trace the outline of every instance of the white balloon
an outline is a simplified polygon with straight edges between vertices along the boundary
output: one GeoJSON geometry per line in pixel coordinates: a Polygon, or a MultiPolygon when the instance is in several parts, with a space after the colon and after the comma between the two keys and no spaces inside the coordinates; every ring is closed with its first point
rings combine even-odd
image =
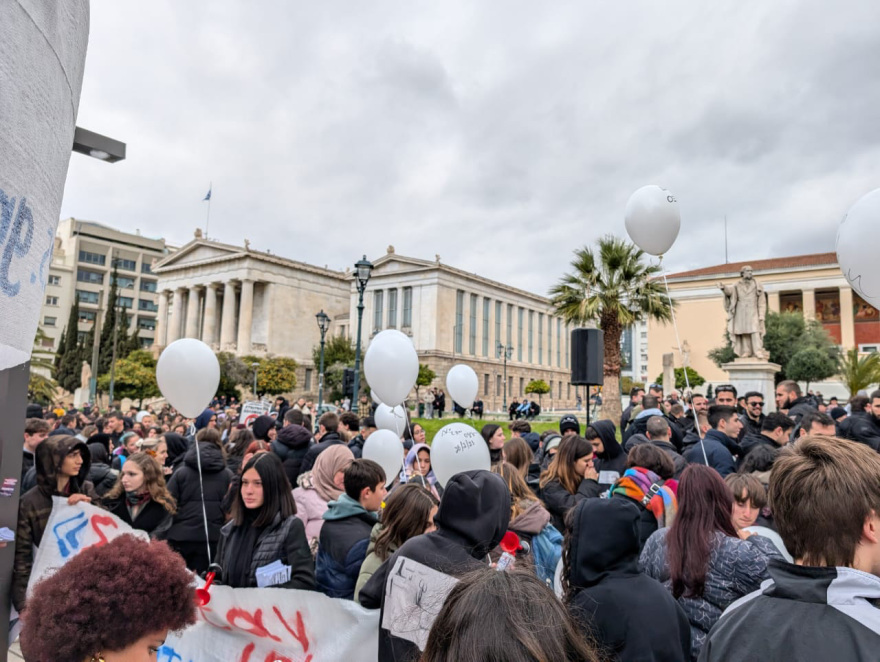
{"type": "Polygon", "coordinates": [[[465,409],[471,409],[476,398],[479,388],[479,381],[476,373],[471,367],[463,364],[457,364],[451,368],[446,377],[446,386],[451,398],[461,407],[465,409]]]}
{"type": "Polygon", "coordinates": [[[220,368],[217,358],[209,346],[197,339],[185,338],[173,342],[164,349],[158,360],[156,370],[156,378],[160,390],[168,402],[184,416],[188,418],[195,418],[204,411],[216,393],[220,378],[220,368]]]}
{"type": "Polygon", "coordinates": [[[679,233],[681,221],[678,203],[672,192],[655,185],[649,185],[640,188],[630,196],[625,209],[625,224],[627,232],[634,243],[647,253],[658,256],[664,254],[672,247],[679,233]]]}
{"type": "Polygon", "coordinates": [[[453,476],[464,471],[484,469],[489,470],[491,466],[491,461],[488,446],[480,433],[470,426],[462,423],[452,423],[441,428],[434,437],[431,446],[431,466],[440,484],[445,487],[448,480],[453,476]]]}
{"type": "Polygon", "coordinates": [[[377,462],[383,469],[386,475],[386,486],[398,477],[403,465],[403,454],[404,448],[399,437],[392,431],[381,429],[372,433],[365,442],[362,451],[362,457],[377,462]]]}
{"type": "Polygon", "coordinates": [[[377,428],[381,430],[387,430],[395,433],[399,441],[405,430],[407,422],[406,412],[403,406],[399,405],[392,408],[383,403],[378,406],[374,416],[377,428]]]}
{"type": "Polygon", "coordinates": [[[379,405],[383,404],[381,400],[379,399],[374,390],[371,389],[370,393],[372,401],[377,405],[379,405]]]}
{"type": "Polygon", "coordinates": [[[876,189],[859,199],[849,210],[840,225],[838,231],[836,249],[839,266],[845,277],[855,291],[867,302],[876,308],[880,308],[880,265],[877,258],[878,241],[874,238],[880,223],[880,189],[876,189]]]}
{"type": "Polygon", "coordinates": [[[370,343],[364,359],[364,373],[371,389],[384,404],[397,405],[404,401],[417,381],[419,367],[418,356],[409,337],[397,330],[385,330],[376,335],[370,343]]]}

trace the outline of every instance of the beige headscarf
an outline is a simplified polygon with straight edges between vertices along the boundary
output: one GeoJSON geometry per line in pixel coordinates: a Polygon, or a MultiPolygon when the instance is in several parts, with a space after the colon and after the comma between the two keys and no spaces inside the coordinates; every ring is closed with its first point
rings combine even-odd
{"type": "Polygon", "coordinates": [[[321,453],[315,461],[312,471],[312,485],[322,499],[328,502],[337,500],[343,491],[334,484],[334,477],[337,472],[345,470],[353,462],[354,457],[350,449],[342,444],[333,444],[321,453]]]}

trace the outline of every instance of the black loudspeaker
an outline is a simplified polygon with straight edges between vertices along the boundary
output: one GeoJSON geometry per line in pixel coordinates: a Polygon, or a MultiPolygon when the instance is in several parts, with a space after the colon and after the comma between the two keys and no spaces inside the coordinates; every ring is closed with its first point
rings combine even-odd
{"type": "Polygon", "coordinates": [[[578,328],[571,331],[571,383],[575,385],[584,385],[601,386],[604,382],[603,368],[604,358],[603,331],[599,329],[578,328]]]}

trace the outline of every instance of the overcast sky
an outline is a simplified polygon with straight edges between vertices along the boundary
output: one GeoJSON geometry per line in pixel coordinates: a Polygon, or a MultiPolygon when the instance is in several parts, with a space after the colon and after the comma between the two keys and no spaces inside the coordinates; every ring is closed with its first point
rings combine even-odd
{"type": "Polygon", "coordinates": [[[342,269],[361,257],[379,258],[392,243],[400,254],[434,259],[544,295],[568,265],[572,249],[609,232],[624,236],[623,210],[631,192],[650,182],[672,189],[682,206],[682,233],[664,261],[672,271],[724,262],[723,216],[729,218],[729,261],[834,250],[835,229],[849,205],[880,184],[880,2],[873,0],[692,1],[562,2],[445,0],[441,2],[320,2],[213,0],[209,2],[92,0],[91,34],[78,125],[127,142],[128,159],[112,166],[74,153],[71,160],[61,216],[92,220],[183,245],[205,224],[209,182],[214,182],[209,236],[309,262],[342,269]]]}

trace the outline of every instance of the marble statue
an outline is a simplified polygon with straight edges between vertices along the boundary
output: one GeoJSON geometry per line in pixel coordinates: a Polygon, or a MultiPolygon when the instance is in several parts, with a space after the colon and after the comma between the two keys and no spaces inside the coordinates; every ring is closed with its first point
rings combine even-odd
{"type": "Polygon", "coordinates": [[[741,271],[741,279],[732,285],[717,284],[724,294],[724,303],[728,318],[727,328],[736,356],[740,358],[753,358],[766,360],[768,355],[763,346],[763,338],[765,334],[766,298],[763,288],[753,277],[753,269],[749,266],[744,266],[741,271]]]}
{"type": "Polygon", "coordinates": [[[84,360],[82,364],[81,377],[81,389],[89,389],[90,385],[89,382],[92,374],[89,363],[84,360]]]}

